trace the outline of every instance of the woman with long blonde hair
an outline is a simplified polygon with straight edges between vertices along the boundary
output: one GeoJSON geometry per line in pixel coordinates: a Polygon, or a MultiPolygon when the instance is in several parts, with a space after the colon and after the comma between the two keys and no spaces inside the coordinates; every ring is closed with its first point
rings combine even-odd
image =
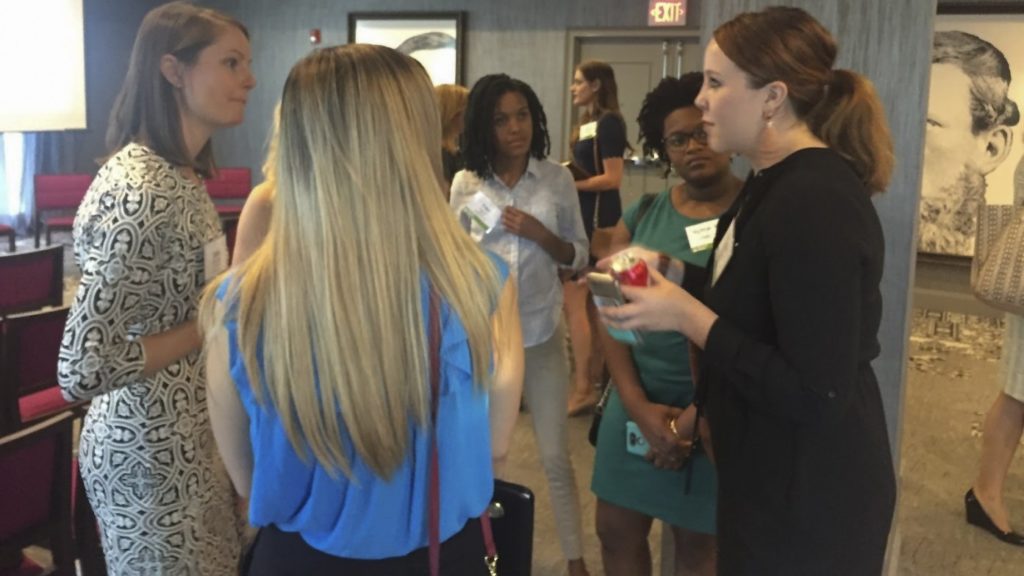
{"type": "Polygon", "coordinates": [[[522,350],[514,285],[505,281],[508,268],[476,246],[449,213],[440,190],[439,125],[436,101],[426,73],[414,60],[389,48],[357,44],[315,51],[295,65],[286,82],[281,107],[274,204],[267,237],[254,253],[207,292],[201,319],[207,335],[211,418],[217,442],[237,491],[249,499],[249,521],[261,529],[248,560],[248,574],[424,574],[428,558],[428,475],[431,429],[431,346],[438,348],[440,377],[436,427],[439,469],[441,564],[443,573],[486,574],[479,518],[492,498],[494,473],[507,451],[522,384],[522,350]],[[441,326],[439,341],[431,341],[426,327],[434,316],[441,326]],[[433,317],[432,292],[440,303],[433,317]]]}

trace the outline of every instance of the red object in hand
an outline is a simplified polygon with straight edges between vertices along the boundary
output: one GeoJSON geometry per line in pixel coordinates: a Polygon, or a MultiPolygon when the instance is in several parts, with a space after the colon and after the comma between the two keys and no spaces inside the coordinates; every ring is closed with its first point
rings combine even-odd
{"type": "Polygon", "coordinates": [[[647,264],[643,259],[635,257],[631,252],[625,252],[614,258],[611,264],[611,275],[622,285],[646,287],[649,283],[649,274],[647,264]]]}

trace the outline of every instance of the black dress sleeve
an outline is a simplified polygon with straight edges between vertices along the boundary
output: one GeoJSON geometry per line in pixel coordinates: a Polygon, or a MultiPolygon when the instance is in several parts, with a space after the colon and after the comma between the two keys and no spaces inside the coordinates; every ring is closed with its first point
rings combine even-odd
{"type": "Polygon", "coordinates": [[[709,278],[709,269],[688,262],[684,262],[684,272],[681,287],[689,293],[699,299],[703,299],[703,293],[709,278]]]}
{"type": "MultiPolygon", "coordinates": [[[[598,121],[597,132],[598,155],[601,161],[611,158],[623,158],[626,147],[627,141],[625,123],[621,117],[615,114],[606,114],[598,121]]],[[[603,173],[603,166],[597,166],[598,173],[603,173]]]]}
{"type": "Polygon", "coordinates": [[[781,182],[780,196],[762,207],[763,225],[761,239],[768,264],[768,293],[776,337],[774,344],[761,341],[725,318],[718,318],[707,337],[704,357],[727,375],[736,390],[751,406],[794,422],[835,420],[856,388],[862,361],[863,319],[880,311],[864,309],[864,290],[872,279],[864,273],[867,267],[881,267],[882,239],[874,209],[863,190],[845,190],[804,177],[797,181],[781,182]]]}

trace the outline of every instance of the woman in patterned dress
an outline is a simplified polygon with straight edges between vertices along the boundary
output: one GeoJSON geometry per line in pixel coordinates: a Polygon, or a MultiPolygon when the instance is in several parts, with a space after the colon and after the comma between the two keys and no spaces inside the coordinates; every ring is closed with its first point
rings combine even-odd
{"type": "Polygon", "coordinates": [[[218,216],[201,180],[214,171],[210,137],[219,128],[235,125],[243,120],[247,95],[256,83],[251,72],[248,33],[240,23],[216,11],[176,1],[152,10],[144,19],[135,42],[126,78],[113,110],[108,135],[113,155],[104,163],[80,207],[74,223],[74,246],[82,277],[65,330],[58,369],[61,386],[68,400],[93,399],[81,434],[80,463],[88,497],[99,519],[108,571],[111,575],[224,575],[236,570],[241,545],[231,485],[217,455],[209,425],[200,352],[201,341],[195,323],[197,300],[205,283],[227,265],[226,247],[218,216]]]}

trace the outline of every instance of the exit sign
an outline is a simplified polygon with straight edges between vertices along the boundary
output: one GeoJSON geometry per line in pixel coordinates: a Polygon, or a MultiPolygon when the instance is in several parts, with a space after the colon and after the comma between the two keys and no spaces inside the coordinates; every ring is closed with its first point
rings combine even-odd
{"type": "Polygon", "coordinates": [[[682,26],[686,24],[687,6],[686,0],[680,1],[649,0],[648,23],[649,26],[682,26]]]}

